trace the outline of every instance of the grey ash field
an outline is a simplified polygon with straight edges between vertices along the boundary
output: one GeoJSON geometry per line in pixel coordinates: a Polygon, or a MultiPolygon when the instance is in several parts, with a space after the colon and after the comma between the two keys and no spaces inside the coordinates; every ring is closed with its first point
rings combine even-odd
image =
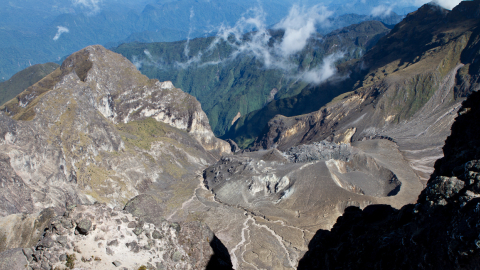
{"type": "MultiPolygon", "coordinates": [[[[270,119],[249,149],[239,149],[231,139],[228,143],[215,137],[199,102],[172,84],[147,78],[127,59],[100,46],[90,46],[69,56],[60,67],[0,107],[0,269],[334,269],[479,269],[479,198],[480,194],[478,122],[480,29],[480,0],[459,3],[451,12],[431,3],[408,15],[362,57],[342,66],[351,75],[343,81],[331,80],[320,86],[312,86],[297,96],[275,101],[254,113],[267,115],[286,104],[303,107],[310,97],[329,87],[340,94],[318,110],[290,117],[278,115],[270,119]]],[[[256,121],[254,115],[244,121],[256,121]]]]}

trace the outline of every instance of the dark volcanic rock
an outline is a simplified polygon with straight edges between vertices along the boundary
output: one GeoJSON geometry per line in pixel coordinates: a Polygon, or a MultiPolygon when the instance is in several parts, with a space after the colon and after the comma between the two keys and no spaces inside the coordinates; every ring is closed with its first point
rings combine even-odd
{"type": "Polygon", "coordinates": [[[83,219],[78,223],[76,228],[79,233],[82,234],[86,235],[90,230],[92,226],[92,222],[88,219],[83,219]]]}
{"type": "Polygon", "coordinates": [[[480,123],[480,108],[477,99],[473,96],[463,103],[463,108],[460,110],[459,115],[452,127],[452,130],[455,130],[459,133],[457,137],[449,137],[443,149],[446,156],[435,163],[435,174],[438,175],[453,176],[455,172],[460,173],[475,167],[476,169],[478,167],[477,162],[473,162],[469,163],[469,168],[462,167],[463,165],[472,160],[480,158],[480,148],[474,146],[480,145],[480,127],[478,123],[480,123]],[[457,138],[463,138],[460,140],[457,138]]]}
{"type": "Polygon", "coordinates": [[[480,193],[480,162],[479,158],[480,146],[478,120],[480,116],[480,92],[475,92],[465,101],[444,147],[445,157],[435,164],[436,169],[415,205],[406,205],[400,211],[387,206],[373,205],[366,207],[363,211],[356,207],[347,208],[343,216],[339,217],[331,232],[319,230],[309,245],[309,250],[299,264],[299,269],[480,269],[480,193]]]}
{"type": "Polygon", "coordinates": [[[227,139],[226,142],[230,144],[232,153],[235,153],[241,150],[236,143],[236,142],[230,139],[227,139]]]}
{"type": "Polygon", "coordinates": [[[352,153],[352,149],[349,145],[343,144],[337,144],[325,141],[321,141],[308,145],[306,144],[293,147],[286,151],[289,160],[293,162],[309,162],[319,160],[328,160],[333,159],[345,161],[348,161],[352,153]]]}

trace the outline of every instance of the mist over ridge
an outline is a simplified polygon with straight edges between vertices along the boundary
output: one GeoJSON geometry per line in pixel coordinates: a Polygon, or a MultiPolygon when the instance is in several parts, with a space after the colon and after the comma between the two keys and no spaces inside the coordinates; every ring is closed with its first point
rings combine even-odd
{"type": "MultiPolygon", "coordinates": [[[[321,6],[314,10],[326,13],[316,14],[298,6],[294,6],[288,16],[280,23],[269,29],[265,26],[263,9],[254,9],[247,13],[232,27],[223,27],[216,36],[169,43],[126,43],[113,50],[122,54],[134,63],[141,72],[151,78],[162,80],[171,80],[176,86],[193,95],[201,102],[216,135],[221,137],[229,129],[237,115],[244,115],[252,111],[260,109],[273,100],[296,95],[309,85],[317,85],[329,79],[343,80],[345,75],[337,76],[337,65],[361,57],[381,37],[390,31],[385,25],[378,21],[364,22],[343,28],[326,35],[322,35],[310,29],[322,29],[338,25],[336,21],[328,17],[331,13],[321,6]],[[306,42],[291,48],[290,36],[298,37],[306,42]],[[254,31],[245,34],[242,30],[254,27],[254,31]],[[285,21],[297,21],[296,25],[286,25],[285,21]],[[312,14],[313,20],[308,15],[312,14]]],[[[363,22],[369,16],[359,19],[363,22]]]]}
{"type": "MultiPolygon", "coordinates": [[[[164,0],[143,0],[139,1],[119,0],[48,0],[40,2],[31,0],[0,2],[0,34],[2,38],[0,45],[0,81],[6,80],[15,73],[33,64],[55,61],[60,61],[70,54],[88,45],[101,44],[112,48],[123,42],[157,42],[182,40],[213,35],[219,32],[222,27],[233,27],[246,11],[253,8],[260,8],[267,10],[264,23],[269,28],[284,19],[293,5],[315,11],[315,5],[326,8],[328,12],[334,12],[330,17],[335,17],[349,13],[356,13],[361,15],[388,16],[391,11],[403,16],[423,3],[416,1],[404,1],[393,5],[391,1],[364,1],[360,0],[350,1],[297,1],[285,0],[279,1],[265,0],[261,1],[251,0],[239,2],[214,0],[206,1],[182,0],[178,1],[164,0]]],[[[284,47],[284,52],[288,53],[289,47],[284,47]]]]}

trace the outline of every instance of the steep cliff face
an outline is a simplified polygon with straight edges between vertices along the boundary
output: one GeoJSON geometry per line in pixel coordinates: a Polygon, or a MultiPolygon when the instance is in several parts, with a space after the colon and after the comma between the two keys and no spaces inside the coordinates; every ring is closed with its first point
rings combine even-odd
{"type": "Polygon", "coordinates": [[[480,258],[479,236],[480,232],[478,221],[480,217],[479,182],[480,162],[478,158],[480,146],[477,134],[480,130],[477,124],[480,116],[480,93],[475,92],[465,101],[443,149],[446,156],[435,163],[435,171],[415,204],[407,205],[398,210],[385,205],[372,205],[362,210],[355,207],[347,208],[343,216],[339,218],[331,231],[318,231],[309,245],[309,251],[300,262],[299,269],[469,269],[477,269],[480,258]]]}
{"type": "Polygon", "coordinates": [[[270,121],[263,135],[257,141],[254,148],[258,149],[275,147],[284,150],[296,145],[325,139],[338,142],[352,142],[380,138],[387,138],[395,142],[420,177],[425,181],[433,171],[433,162],[442,156],[441,147],[448,134],[456,112],[465,96],[478,89],[478,77],[476,63],[479,32],[478,1],[462,3],[452,11],[445,10],[435,5],[429,4],[410,14],[400,23],[370,51],[362,58],[361,65],[369,67],[362,78],[356,82],[353,91],[338,97],[317,112],[290,118],[278,115],[270,121]]]}
{"type": "Polygon", "coordinates": [[[160,193],[159,200],[165,200],[165,209],[171,209],[197,185],[195,174],[222,154],[231,150],[229,144],[215,138],[208,124],[208,119],[195,98],[174,87],[170,82],[161,82],[150,80],[138,72],[133,64],[121,56],[98,46],[91,46],[74,54],[65,60],[60,68],[3,106],[0,122],[3,182],[1,193],[2,205],[1,215],[37,211],[49,206],[62,207],[68,202],[91,203],[95,200],[121,206],[129,199],[140,193],[149,192],[160,193]]]}

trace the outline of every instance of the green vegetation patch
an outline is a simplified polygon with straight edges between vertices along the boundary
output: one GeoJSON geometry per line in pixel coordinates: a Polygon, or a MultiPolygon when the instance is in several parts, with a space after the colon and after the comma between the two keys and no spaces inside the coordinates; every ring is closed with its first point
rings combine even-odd
{"type": "Polygon", "coordinates": [[[146,150],[150,150],[152,142],[159,141],[160,137],[164,137],[168,129],[167,125],[152,118],[148,118],[138,121],[132,121],[126,124],[121,123],[117,125],[117,129],[121,131],[122,139],[126,142],[134,145],[139,148],[146,150]]]}
{"type": "Polygon", "coordinates": [[[68,267],[69,269],[73,269],[75,267],[76,255],[74,254],[69,254],[68,256],[67,254],[66,267],[68,267]]]}

